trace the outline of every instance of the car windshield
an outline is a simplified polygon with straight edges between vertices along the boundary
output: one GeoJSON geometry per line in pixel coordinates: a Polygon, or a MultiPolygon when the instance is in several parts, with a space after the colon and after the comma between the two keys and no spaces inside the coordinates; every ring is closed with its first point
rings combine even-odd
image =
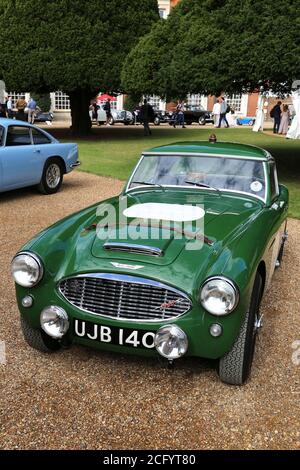
{"type": "Polygon", "coordinates": [[[143,156],[130,181],[128,190],[139,186],[176,187],[190,187],[194,186],[198,189],[205,189],[222,190],[246,193],[259,198],[265,200],[266,185],[265,180],[264,166],[262,161],[251,160],[239,158],[202,156],[196,156],[154,155],[152,156],[143,156]]]}

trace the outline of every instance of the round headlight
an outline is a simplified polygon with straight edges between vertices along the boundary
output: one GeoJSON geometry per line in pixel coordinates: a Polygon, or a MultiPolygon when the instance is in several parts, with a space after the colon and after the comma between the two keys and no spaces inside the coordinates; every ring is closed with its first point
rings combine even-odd
{"type": "Polygon", "coordinates": [[[188,340],[185,332],[175,325],[168,325],[160,328],[157,332],[155,336],[155,346],[160,355],[171,360],[176,359],[182,356],[186,353],[188,346],[188,340]]]}
{"type": "Polygon", "coordinates": [[[11,272],[14,279],[17,284],[23,287],[32,287],[36,285],[41,279],[43,275],[43,267],[41,262],[39,258],[35,254],[31,253],[21,253],[16,255],[12,262],[11,267],[11,272]]]}
{"type": "Polygon", "coordinates": [[[232,312],[237,305],[239,298],[238,292],[234,284],[230,280],[223,278],[211,278],[206,281],[202,287],[200,297],[202,306],[210,313],[217,316],[221,316],[226,315],[232,312]]]}
{"type": "Polygon", "coordinates": [[[43,330],[50,336],[55,339],[60,339],[65,335],[69,328],[69,323],[68,316],[64,309],[60,307],[56,306],[50,306],[45,308],[42,312],[40,316],[40,323],[43,330]]]}

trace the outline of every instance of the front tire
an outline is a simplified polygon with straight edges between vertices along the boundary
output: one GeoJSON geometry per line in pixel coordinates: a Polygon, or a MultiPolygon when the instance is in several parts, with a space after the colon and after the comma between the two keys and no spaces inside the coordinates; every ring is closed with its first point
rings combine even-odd
{"type": "Polygon", "coordinates": [[[206,124],[206,120],[205,117],[200,117],[198,122],[200,123],[198,124],[204,126],[206,124]]]}
{"type": "Polygon", "coordinates": [[[39,191],[44,194],[53,194],[59,191],[61,187],[63,180],[63,169],[60,160],[56,158],[52,158],[46,162],[43,173],[41,181],[38,186],[39,191]]]}
{"type": "Polygon", "coordinates": [[[159,117],[155,117],[154,121],[154,125],[157,126],[159,126],[161,122],[159,117]]]}
{"type": "Polygon", "coordinates": [[[231,350],[223,357],[219,360],[219,376],[222,381],[229,384],[238,385],[244,384],[248,378],[250,374],[255,349],[255,345],[258,328],[260,327],[261,319],[259,313],[259,308],[262,295],[263,282],[261,276],[258,272],[256,275],[249,308],[246,315],[238,336],[231,350]]]}
{"type": "Polygon", "coordinates": [[[24,338],[28,345],[33,348],[39,351],[46,353],[51,353],[59,350],[61,347],[60,343],[46,335],[42,330],[33,329],[23,317],[21,317],[21,326],[24,338]]]}

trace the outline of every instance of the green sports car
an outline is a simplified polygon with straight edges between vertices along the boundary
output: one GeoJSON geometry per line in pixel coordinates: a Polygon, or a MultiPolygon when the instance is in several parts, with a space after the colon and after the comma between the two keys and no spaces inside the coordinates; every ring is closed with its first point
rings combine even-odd
{"type": "Polygon", "coordinates": [[[259,308],[262,297],[269,285],[275,268],[280,265],[287,233],[288,190],[278,183],[275,161],[267,151],[256,147],[234,143],[200,142],[177,143],[150,149],[143,153],[121,195],[96,204],[66,218],[40,233],[22,248],[13,259],[11,268],[15,283],[22,328],[27,344],[41,351],[51,352],[75,343],[109,351],[163,357],[170,363],[186,355],[217,360],[219,377],[226,383],[242,385],[249,376],[254,352],[256,335],[262,324],[259,308]]]}

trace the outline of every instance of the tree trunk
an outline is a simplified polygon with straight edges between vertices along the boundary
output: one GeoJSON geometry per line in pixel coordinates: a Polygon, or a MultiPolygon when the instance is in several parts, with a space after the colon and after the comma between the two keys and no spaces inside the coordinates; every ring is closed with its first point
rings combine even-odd
{"type": "Polygon", "coordinates": [[[69,93],[71,110],[72,128],[72,134],[75,136],[86,136],[90,133],[91,127],[91,122],[89,112],[90,99],[91,95],[89,90],[83,89],[78,89],[69,93]]]}

